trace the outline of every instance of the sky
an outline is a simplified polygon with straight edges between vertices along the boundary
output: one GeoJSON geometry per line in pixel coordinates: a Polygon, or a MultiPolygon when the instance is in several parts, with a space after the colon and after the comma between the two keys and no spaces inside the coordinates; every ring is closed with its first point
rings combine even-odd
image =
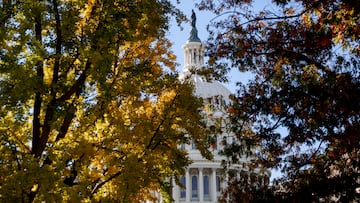
{"type": "MultiPolygon", "coordinates": [[[[216,17],[216,15],[208,11],[199,11],[195,6],[195,2],[199,2],[199,0],[195,1],[191,0],[181,0],[180,4],[176,4],[176,0],[171,0],[189,19],[191,15],[191,10],[194,9],[197,17],[196,25],[198,30],[198,35],[202,42],[206,41],[209,35],[205,27],[210,23],[210,21],[216,17]]],[[[169,38],[173,44],[173,50],[177,58],[177,63],[180,64],[177,69],[180,72],[183,66],[183,52],[181,47],[185,44],[187,40],[190,35],[190,30],[191,28],[190,23],[182,23],[183,30],[180,29],[174,19],[173,20],[168,34],[168,38],[169,38]]],[[[236,89],[236,82],[240,81],[244,83],[251,79],[252,75],[245,73],[241,73],[236,70],[232,70],[228,76],[230,81],[227,83],[223,83],[231,92],[235,93],[236,89]]],[[[252,6],[255,11],[265,9],[271,9],[271,0],[255,0],[252,6]]]]}

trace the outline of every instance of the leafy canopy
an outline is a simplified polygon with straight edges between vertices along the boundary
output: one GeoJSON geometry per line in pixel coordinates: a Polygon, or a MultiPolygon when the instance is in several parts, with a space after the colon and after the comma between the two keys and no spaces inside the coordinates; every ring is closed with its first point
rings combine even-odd
{"type": "MultiPolygon", "coordinates": [[[[262,166],[280,169],[285,175],[279,180],[283,189],[280,191],[284,199],[292,197],[301,202],[319,201],[323,197],[327,202],[332,198],[338,198],[342,202],[348,202],[352,200],[359,200],[359,191],[360,119],[360,25],[360,5],[359,1],[335,0],[298,0],[294,1],[284,0],[272,0],[274,4],[259,12],[253,12],[251,5],[254,1],[248,0],[230,1],[226,0],[221,2],[211,1],[199,1],[198,8],[213,11],[220,16],[213,20],[208,41],[208,50],[209,62],[220,75],[232,68],[252,72],[255,78],[247,84],[238,84],[238,91],[233,111],[232,128],[241,142],[251,146],[256,146],[257,164],[262,166]],[[251,123],[253,132],[248,133],[242,123],[251,123]]],[[[228,156],[240,157],[244,147],[238,146],[228,151],[228,156]]]]}
{"type": "Polygon", "coordinates": [[[175,56],[170,50],[171,43],[164,37],[171,15],[180,20],[184,17],[168,0],[125,1],[75,0],[24,1],[0,1],[0,141],[0,202],[104,202],[138,202],[142,200],[155,198],[152,191],[161,191],[168,195],[170,186],[166,178],[183,173],[183,167],[189,164],[186,153],[176,147],[181,143],[188,143],[190,139],[194,139],[204,154],[210,156],[206,149],[206,129],[198,110],[201,105],[201,101],[192,95],[192,86],[178,82],[175,70],[175,56]]]}

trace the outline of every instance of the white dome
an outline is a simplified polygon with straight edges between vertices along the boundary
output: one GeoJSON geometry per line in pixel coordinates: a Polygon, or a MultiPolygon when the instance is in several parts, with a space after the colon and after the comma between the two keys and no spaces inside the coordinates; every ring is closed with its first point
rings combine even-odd
{"type": "Polygon", "coordinates": [[[222,96],[222,97],[227,103],[230,101],[229,97],[232,93],[225,87],[220,83],[216,81],[208,82],[204,79],[199,76],[196,75],[192,77],[195,87],[195,95],[200,97],[203,98],[210,98],[218,96],[222,96]]]}

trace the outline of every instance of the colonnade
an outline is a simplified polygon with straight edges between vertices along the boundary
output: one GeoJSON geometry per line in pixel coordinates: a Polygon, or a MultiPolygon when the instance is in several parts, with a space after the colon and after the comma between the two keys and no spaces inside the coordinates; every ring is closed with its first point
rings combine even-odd
{"type": "Polygon", "coordinates": [[[199,50],[195,48],[188,48],[190,49],[186,49],[185,52],[186,53],[185,56],[186,56],[185,61],[185,65],[190,65],[190,64],[194,65],[199,64],[204,64],[203,57],[204,59],[202,52],[199,50]]]}
{"type": "Polygon", "coordinates": [[[220,173],[221,171],[214,168],[200,168],[187,168],[185,175],[186,176],[180,177],[180,183],[184,185],[184,188],[179,188],[181,187],[175,184],[173,191],[173,196],[176,203],[184,203],[197,202],[201,203],[203,202],[209,203],[213,203],[217,201],[217,197],[220,192],[221,182],[220,173]]]}
{"type": "Polygon", "coordinates": [[[201,42],[189,42],[183,46],[184,58],[184,64],[185,68],[189,66],[191,67],[195,66],[198,67],[202,67],[200,66],[204,65],[204,48],[201,42]]]}

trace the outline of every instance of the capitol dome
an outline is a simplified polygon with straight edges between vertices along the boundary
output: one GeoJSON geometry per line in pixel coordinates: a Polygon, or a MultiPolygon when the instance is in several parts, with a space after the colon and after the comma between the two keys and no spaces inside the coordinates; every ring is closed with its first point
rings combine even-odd
{"type": "MultiPolygon", "coordinates": [[[[177,185],[173,179],[173,184],[172,195],[175,203],[216,203],[223,190],[227,187],[228,177],[228,172],[232,171],[241,176],[240,173],[243,174],[243,178],[249,178],[250,171],[245,166],[249,162],[249,158],[244,157],[239,160],[239,164],[234,164],[225,170],[222,164],[228,158],[218,153],[227,145],[236,142],[235,136],[225,130],[215,136],[210,150],[213,155],[213,159],[209,160],[203,157],[200,152],[196,147],[195,143],[183,144],[180,147],[187,152],[189,157],[192,162],[189,166],[185,168],[185,175],[179,178],[181,186],[177,185]]],[[[197,70],[204,68],[204,47],[197,35],[196,22],[196,17],[194,11],[192,17],[190,37],[182,47],[184,54],[184,66],[182,71],[179,76],[179,80],[185,82],[191,82],[194,86],[194,94],[203,100],[203,113],[209,126],[216,124],[222,127],[227,125],[228,119],[228,110],[232,103],[230,98],[232,94],[227,88],[217,81],[208,81],[202,76],[196,74],[197,70]]],[[[252,176],[257,171],[251,171],[252,176]]]]}
{"type": "MultiPolygon", "coordinates": [[[[195,143],[181,145],[180,147],[188,152],[189,157],[192,162],[185,170],[185,176],[179,177],[182,188],[174,183],[173,192],[174,203],[215,203],[221,193],[222,188],[226,187],[226,174],[221,163],[226,158],[217,153],[222,149],[224,141],[230,143],[236,139],[224,132],[223,134],[216,136],[211,150],[214,156],[213,160],[208,160],[201,156],[200,151],[196,149],[195,143]]],[[[196,70],[204,67],[204,46],[199,39],[197,35],[197,31],[194,20],[197,18],[193,12],[192,19],[192,28],[190,37],[186,43],[182,46],[184,54],[184,65],[183,70],[180,74],[179,78],[182,82],[186,80],[194,85],[194,94],[203,99],[204,113],[209,117],[208,124],[214,121],[211,119],[219,119],[221,123],[226,121],[227,117],[227,108],[231,103],[230,96],[232,93],[220,83],[216,81],[208,81],[203,77],[196,74],[196,70]]]]}

